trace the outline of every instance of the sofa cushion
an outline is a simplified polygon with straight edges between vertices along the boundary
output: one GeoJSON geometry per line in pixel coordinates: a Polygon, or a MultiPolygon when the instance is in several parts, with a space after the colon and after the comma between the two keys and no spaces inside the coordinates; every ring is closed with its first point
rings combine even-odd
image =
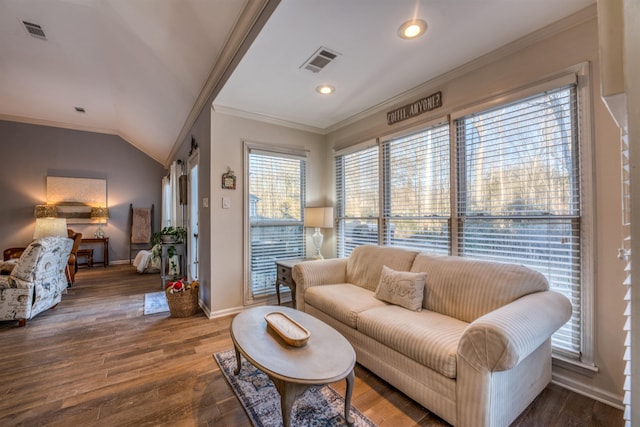
{"type": "Polygon", "coordinates": [[[457,364],[457,350],[459,341],[468,323],[432,311],[424,310],[420,312],[410,311],[396,305],[390,305],[383,307],[372,308],[358,314],[357,330],[362,333],[449,378],[456,378],[457,364]]]}
{"type": "Polygon", "coordinates": [[[304,294],[305,305],[306,303],[347,325],[356,329],[358,315],[363,311],[375,307],[385,306],[387,304],[375,298],[373,292],[351,284],[335,284],[311,287],[307,289],[304,294]]]}
{"type": "Polygon", "coordinates": [[[418,252],[409,250],[385,246],[363,245],[355,248],[349,256],[346,268],[346,282],[360,286],[370,290],[375,291],[379,281],[383,266],[385,265],[397,271],[409,271],[418,252]]]}
{"type": "Polygon", "coordinates": [[[450,316],[467,322],[471,322],[480,317],[521,297],[530,293],[548,290],[549,286],[545,277],[540,273],[526,267],[519,265],[476,260],[461,257],[420,254],[415,258],[411,272],[427,272],[423,308],[450,316]]]}
{"type": "Polygon", "coordinates": [[[399,305],[410,310],[419,311],[422,309],[425,282],[426,273],[421,272],[417,273],[402,271],[396,271],[384,265],[381,275],[375,294],[376,298],[389,303],[399,305]]]}

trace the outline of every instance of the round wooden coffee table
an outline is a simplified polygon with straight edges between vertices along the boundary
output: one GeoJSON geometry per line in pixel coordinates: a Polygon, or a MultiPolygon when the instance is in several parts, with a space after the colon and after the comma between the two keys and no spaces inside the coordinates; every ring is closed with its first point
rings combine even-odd
{"type": "Polygon", "coordinates": [[[354,381],[355,352],[349,342],[333,328],[321,321],[303,312],[286,307],[264,306],[249,309],[242,312],[233,319],[230,330],[235,349],[237,362],[236,375],[240,372],[241,362],[240,355],[244,356],[249,362],[269,376],[280,395],[283,424],[286,427],[290,426],[290,413],[294,402],[311,385],[322,385],[346,379],[345,418],[348,424],[352,425],[354,421],[350,414],[350,410],[354,381]],[[286,344],[282,338],[267,325],[265,315],[272,312],[282,312],[308,330],[311,335],[305,346],[297,347],[286,344]]]}

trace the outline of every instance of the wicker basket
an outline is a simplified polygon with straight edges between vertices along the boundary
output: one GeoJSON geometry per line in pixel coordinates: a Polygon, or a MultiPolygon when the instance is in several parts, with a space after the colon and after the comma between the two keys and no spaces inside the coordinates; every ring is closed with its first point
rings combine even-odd
{"type": "Polygon", "coordinates": [[[195,314],[198,310],[198,287],[194,288],[196,289],[190,288],[182,292],[172,293],[165,293],[169,308],[171,317],[187,317],[195,314]]]}

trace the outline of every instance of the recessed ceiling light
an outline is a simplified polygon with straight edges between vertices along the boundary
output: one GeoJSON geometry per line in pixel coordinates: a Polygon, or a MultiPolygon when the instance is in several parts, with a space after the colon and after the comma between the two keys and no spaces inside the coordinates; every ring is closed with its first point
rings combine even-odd
{"type": "Polygon", "coordinates": [[[330,85],[324,84],[325,85],[321,85],[316,88],[316,91],[321,94],[326,95],[333,93],[335,90],[335,88],[334,87],[330,85]]]}
{"type": "Polygon", "coordinates": [[[423,20],[419,19],[415,19],[406,22],[401,25],[398,31],[399,36],[404,39],[414,39],[420,36],[425,33],[427,28],[427,23],[423,20]]]}

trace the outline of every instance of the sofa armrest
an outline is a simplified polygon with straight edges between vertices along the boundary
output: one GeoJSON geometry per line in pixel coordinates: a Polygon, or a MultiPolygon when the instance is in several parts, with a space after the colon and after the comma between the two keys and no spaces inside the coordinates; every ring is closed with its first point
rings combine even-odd
{"type": "Polygon", "coordinates": [[[458,356],[462,358],[476,370],[503,371],[512,368],[550,338],[552,334],[569,320],[572,312],[572,307],[568,298],[556,292],[550,291],[544,291],[527,295],[512,302],[477,319],[468,326],[460,340],[458,347],[458,356]]]}
{"type": "Polygon", "coordinates": [[[300,310],[304,307],[304,292],[308,287],[330,284],[344,283],[346,279],[346,272],[347,258],[335,258],[330,259],[302,262],[295,265],[292,271],[292,277],[296,284],[296,308],[300,310]]]}

